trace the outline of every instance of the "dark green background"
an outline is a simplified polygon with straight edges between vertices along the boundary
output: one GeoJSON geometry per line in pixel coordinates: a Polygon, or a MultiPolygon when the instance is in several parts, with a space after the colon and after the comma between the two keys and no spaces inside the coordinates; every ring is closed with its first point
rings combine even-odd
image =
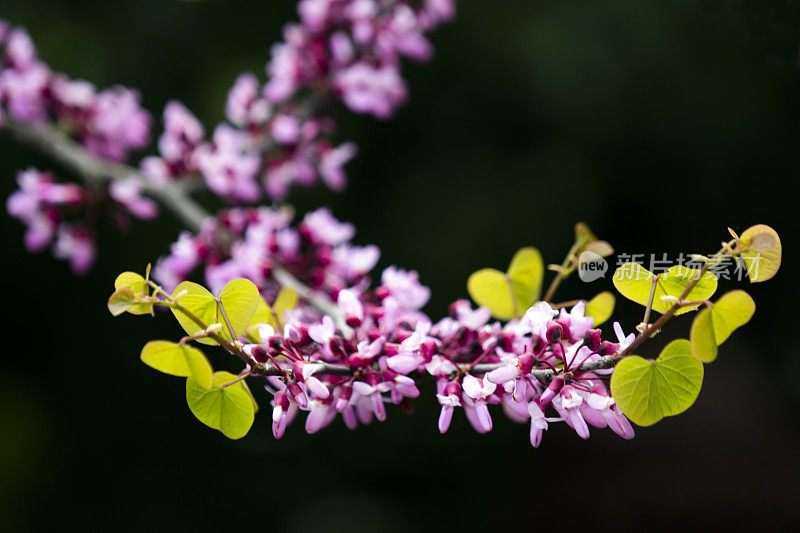
{"type": "MultiPolygon", "coordinates": [[[[325,190],[301,191],[289,198],[302,210],[328,203],[339,217],[357,223],[357,241],[382,247],[381,266],[396,264],[417,269],[434,294],[427,311],[437,319],[453,299],[465,296],[465,277],[481,266],[504,266],[518,246],[538,245],[549,262],[559,262],[570,243],[573,223],[583,219],[624,253],[714,252],[731,228],[767,222],[781,233],[786,254],[778,279],[751,288],[758,307],[754,321],[722,348],[719,360],[708,367],[702,395],[687,414],[643,430],[629,443],[604,429],[583,442],[563,424],[551,428],[538,451],[529,447],[526,426],[517,426],[498,413],[492,434],[477,436],[459,416],[446,438],[436,432],[437,407],[428,388],[413,417],[392,409],[387,422],[350,432],[340,423],[310,438],[297,423],[280,442],[272,440],[268,411],[261,411],[248,438],[232,443],[193,420],[185,405],[182,381],[153,373],[138,361],[138,350],[150,338],[176,338],[180,334],[170,319],[110,318],[104,306],[116,273],[154,261],[175,237],[180,225],[168,216],[123,235],[101,228],[99,262],[88,278],[76,279],[48,254],[30,255],[23,250],[21,224],[2,217],[4,337],[0,368],[0,521],[24,529],[45,528],[131,530],[250,528],[296,531],[431,531],[596,527],[607,529],[768,526],[798,520],[798,353],[796,268],[800,75],[796,67],[800,20],[796,1],[585,0],[469,1],[460,2],[458,20],[432,36],[438,53],[431,64],[407,68],[412,100],[393,121],[382,123],[340,110],[342,138],[356,140],[362,153],[349,168],[351,187],[343,196],[325,190]]],[[[29,28],[45,60],[55,69],[105,85],[121,83],[141,89],[145,106],[158,115],[167,99],[180,98],[210,126],[221,119],[225,94],[239,71],[262,72],[271,44],[279,39],[282,24],[295,18],[293,1],[3,1],[0,15],[29,28]]],[[[15,169],[32,164],[67,175],[26,149],[0,137],[0,196],[12,192],[15,169]]],[[[561,297],[590,296],[611,284],[568,282],[561,297]]],[[[640,318],[640,307],[622,301],[618,312],[630,329],[640,318]]],[[[662,337],[686,335],[689,320],[682,320],[662,337]]],[[[647,344],[644,355],[655,356],[665,340],[647,344]]]]}

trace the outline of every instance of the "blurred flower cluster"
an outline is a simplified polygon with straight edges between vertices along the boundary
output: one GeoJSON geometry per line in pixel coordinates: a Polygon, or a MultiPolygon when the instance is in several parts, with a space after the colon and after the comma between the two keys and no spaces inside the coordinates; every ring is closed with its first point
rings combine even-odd
{"type": "Polygon", "coordinates": [[[378,118],[388,118],[407,97],[407,90],[400,72],[400,57],[423,61],[430,57],[433,49],[423,34],[455,15],[451,0],[428,0],[421,2],[362,0],[302,0],[298,6],[301,21],[284,27],[284,41],[273,46],[266,70],[269,77],[263,86],[254,73],[241,73],[229,92],[225,108],[227,122],[217,126],[209,140],[204,142],[204,129],[190,111],[177,102],[169,102],[164,111],[164,132],[159,140],[159,156],[148,157],[142,163],[142,170],[155,181],[162,181],[199,173],[213,192],[231,202],[253,202],[259,200],[263,189],[271,199],[284,199],[293,185],[312,186],[321,181],[333,190],[341,190],[347,185],[343,167],[356,153],[355,145],[349,142],[334,146],[331,138],[337,127],[325,104],[333,98],[340,98],[353,112],[370,114],[378,118]]]}
{"type": "MultiPolygon", "coordinates": [[[[253,73],[241,73],[231,88],[224,108],[227,121],[216,126],[209,136],[196,116],[179,101],[169,101],[163,111],[163,131],[157,138],[157,155],[146,156],[135,167],[119,166],[111,184],[69,185],[70,197],[63,201],[50,191],[43,195],[39,189],[54,187],[54,177],[31,170],[19,174],[21,190],[8,205],[10,212],[29,226],[26,244],[31,251],[43,250],[55,237],[55,255],[70,259],[75,273],[87,272],[95,256],[94,230],[98,213],[106,212],[121,230],[129,226],[131,216],[145,220],[157,216],[156,206],[142,194],[150,187],[165,187],[173,181],[203,183],[227,204],[256,203],[264,197],[282,201],[293,185],[312,186],[321,182],[338,191],[347,185],[343,166],[357,153],[351,141],[335,145],[331,138],[337,129],[328,105],[338,98],[353,111],[387,119],[407,98],[407,90],[399,69],[402,56],[422,62],[430,57],[433,49],[424,34],[455,15],[452,0],[395,1],[391,0],[302,0],[298,6],[300,22],[286,25],[283,42],[273,45],[265,84],[253,73]]],[[[93,156],[115,163],[125,163],[132,151],[144,148],[149,142],[152,118],[141,108],[138,92],[118,86],[99,91],[92,83],[55,73],[39,58],[28,32],[0,20],[0,127],[14,123],[58,128],[93,156]]]]}

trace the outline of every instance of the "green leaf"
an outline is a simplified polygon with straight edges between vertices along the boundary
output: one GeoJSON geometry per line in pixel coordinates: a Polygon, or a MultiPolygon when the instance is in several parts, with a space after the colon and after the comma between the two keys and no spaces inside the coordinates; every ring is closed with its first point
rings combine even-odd
{"type": "Polygon", "coordinates": [[[694,356],[699,360],[705,363],[710,363],[716,359],[718,352],[718,345],[715,339],[714,327],[711,308],[707,308],[700,311],[693,320],[690,332],[691,349],[694,356]]]}
{"type": "Polygon", "coordinates": [[[736,329],[747,323],[752,317],[755,311],[755,304],[751,297],[743,290],[734,290],[725,294],[712,306],[701,311],[695,318],[693,322],[690,335],[693,354],[700,360],[707,363],[715,360],[717,353],[717,346],[721,345],[732,333],[736,329]]]}
{"type": "Polygon", "coordinates": [[[486,268],[473,273],[469,278],[467,284],[468,291],[473,300],[479,305],[488,307],[494,316],[501,320],[508,320],[519,316],[538,300],[540,294],[544,269],[544,265],[541,255],[537,249],[530,247],[519,249],[512,259],[507,273],[503,273],[496,269],[486,268]]]}
{"type": "MultiPolygon", "coordinates": [[[[617,269],[613,278],[613,282],[618,291],[625,297],[646,307],[652,286],[653,274],[637,263],[626,263],[617,269]]],[[[692,269],[679,265],[675,265],[659,276],[651,309],[663,314],[673,305],[660,299],[663,295],[679,298],[690,282],[698,277],[700,270],[692,269]]],[[[711,272],[706,272],[685,298],[685,301],[705,301],[713,295],[717,287],[717,278],[711,272]]],[[[692,308],[686,307],[678,310],[675,314],[677,315],[692,311],[692,308]]]]}
{"type": "Polygon", "coordinates": [[[678,339],[667,345],[655,361],[649,361],[637,356],[629,356],[618,363],[611,377],[611,390],[614,400],[627,417],[640,426],[649,426],[668,416],[674,416],[687,410],[696,400],[702,385],[704,369],[703,364],[692,355],[689,341],[685,339],[678,339]]]}
{"type": "Polygon", "coordinates": [[[247,434],[254,421],[254,402],[241,381],[224,388],[222,386],[235,380],[237,376],[228,372],[218,371],[213,374],[211,388],[204,387],[194,379],[189,377],[186,383],[186,395],[187,403],[191,411],[203,424],[220,431],[227,437],[231,439],[239,439],[247,434]]]}
{"type": "Polygon", "coordinates": [[[511,296],[511,290],[505,274],[495,269],[485,268],[471,274],[467,282],[468,292],[477,305],[488,307],[495,319],[508,320],[520,312],[514,309],[514,302],[511,296]]]}
{"type": "Polygon", "coordinates": [[[197,381],[199,385],[205,388],[210,388],[212,379],[212,367],[202,352],[196,348],[167,341],[158,340],[149,342],[143,347],[140,358],[145,364],[159,371],[170,375],[184,377],[191,377],[197,381]]]}
{"type": "Polygon", "coordinates": [[[735,329],[744,325],[751,319],[755,312],[755,303],[748,293],[742,290],[733,290],[722,296],[711,308],[714,326],[715,338],[718,345],[722,344],[732,334],[735,329]]]}
{"type": "Polygon", "coordinates": [[[114,316],[118,316],[131,309],[135,302],[135,298],[133,292],[128,288],[122,288],[115,291],[108,299],[107,306],[110,313],[114,316]]]}
{"type": "Polygon", "coordinates": [[[742,253],[742,258],[745,264],[751,283],[762,282],[774,277],[780,267],[782,254],[782,247],[778,232],[766,225],[760,224],[751,227],[744,231],[740,238],[740,244],[748,250],[742,253]]]}
{"type": "Polygon", "coordinates": [[[536,248],[526,247],[519,250],[512,259],[507,274],[511,282],[516,299],[518,312],[522,314],[534,303],[539,299],[541,290],[544,271],[544,263],[541,254],[536,248]]]}
{"type": "MultiPolygon", "coordinates": [[[[257,310],[260,297],[257,287],[250,281],[245,279],[235,279],[226,284],[220,293],[219,299],[223,306],[233,328],[236,337],[243,334],[257,310]]],[[[207,326],[216,323],[221,323],[223,328],[219,335],[228,340],[232,340],[217,301],[209,291],[200,285],[192,282],[185,281],[178,285],[173,293],[173,298],[185,291],[178,302],[207,326]]],[[[193,335],[202,329],[195,321],[178,309],[172,308],[173,313],[180,324],[188,335],[193,335]]],[[[200,338],[196,340],[202,344],[216,345],[217,342],[209,338],[200,338]]]]}
{"type": "Polygon", "coordinates": [[[573,249],[575,257],[579,256],[584,251],[589,250],[603,257],[613,254],[613,249],[608,242],[599,240],[586,223],[580,222],[575,225],[575,243],[573,249]]]}
{"type": "MultiPolygon", "coordinates": [[[[148,296],[149,294],[149,288],[144,277],[134,272],[127,271],[120,274],[116,279],[114,283],[115,289],[127,288],[131,290],[135,299],[148,296]]],[[[153,305],[148,303],[140,303],[132,306],[127,311],[135,315],[149,314],[152,313],[153,305]]]]}
{"type": "Polygon", "coordinates": [[[583,222],[579,222],[574,226],[575,234],[575,245],[578,250],[582,250],[588,244],[597,240],[597,238],[587,224],[583,222]]]}
{"type": "MultiPolygon", "coordinates": [[[[246,329],[255,313],[261,298],[260,293],[254,283],[246,279],[241,278],[232,280],[226,284],[220,293],[220,300],[232,326],[234,331],[235,337],[239,337],[245,333],[246,329]]],[[[227,335],[223,335],[226,339],[231,340],[227,334],[227,327],[222,330],[227,335]]]]}
{"type": "Polygon", "coordinates": [[[615,305],[615,297],[610,291],[605,291],[600,293],[590,300],[586,305],[585,312],[586,316],[591,316],[594,320],[594,328],[605,322],[612,316],[615,305]]]}

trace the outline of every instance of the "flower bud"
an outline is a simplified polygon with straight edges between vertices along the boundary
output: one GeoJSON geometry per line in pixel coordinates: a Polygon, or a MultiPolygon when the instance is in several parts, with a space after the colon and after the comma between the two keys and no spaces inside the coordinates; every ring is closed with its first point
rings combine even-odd
{"type": "Polygon", "coordinates": [[[456,380],[448,382],[445,386],[443,390],[443,395],[450,396],[460,396],[461,388],[460,383],[456,380]]]}
{"type": "Polygon", "coordinates": [[[531,349],[533,356],[538,357],[544,353],[548,345],[548,343],[541,336],[534,334],[531,339],[532,343],[531,345],[531,349]]]}
{"type": "Polygon", "coordinates": [[[590,329],[585,333],[583,342],[591,351],[596,352],[600,348],[602,340],[601,337],[601,329],[590,329]]]}
{"type": "Polygon", "coordinates": [[[362,321],[361,318],[358,317],[354,315],[348,315],[345,319],[345,323],[352,328],[356,328],[361,325],[362,321]]]}
{"type": "Polygon", "coordinates": [[[551,321],[547,324],[546,335],[546,339],[548,343],[553,344],[559,342],[562,338],[564,332],[562,325],[555,321],[551,321]]]}
{"type": "Polygon", "coordinates": [[[427,340],[421,344],[420,350],[425,362],[427,363],[430,362],[433,356],[436,352],[436,343],[432,340],[427,340]]]}
{"type": "Polygon", "coordinates": [[[598,354],[603,356],[615,354],[619,349],[619,344],[608,341],[602,341],[597,351],[598,354]]]}
{"type": "Polygon", "coordinates": [[[518,357],[520,375],[524,376],[530,373],[533,367],[534,359],[532,355],[528,353],[526,353],[518,357]]]}
{"type": "Polygon", "coordinates": [[[283,350],[285,344],[283,338],[279,336],[275,335],[268,338],[268,345],[272,350],[279,351],[283,350]]]}
{"type": "Polygon", "coordinates": [[[260,345],[253,345],[250,349],[250,354],[257,362],[262,363],[266,363],[268,360],[268,351],[266,346],[258,344],[260,345]]]}
{"type": "Polygon", "coordinates": [[[508,332],[502,332],[499,337],[498,343],[503,350],[507,352],[513,352],[513,345],[515,338],[515,334],[508,332]]]}
{"type": "Polygon", "coordinates": [[[563,319],[556,319],[555,322],[561,325],[563,329],[561,337],[564,341],[572,342],[573,340],[570,327],[571,323],[567,317],[563,319]]]}

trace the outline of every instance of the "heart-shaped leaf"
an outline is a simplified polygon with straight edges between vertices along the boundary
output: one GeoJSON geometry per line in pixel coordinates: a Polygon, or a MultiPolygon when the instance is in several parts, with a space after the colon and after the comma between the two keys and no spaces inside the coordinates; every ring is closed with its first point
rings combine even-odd
{"type": "Polygon", "coordinates": [[[667,345],[655,361],[650,361],[637,356],[629,356],[618,363],[611,377],[611,390],[614,400],[627,417],[640,426],[650,426],[665,417],[679,414],[687,410],[697,398],[703,381],[703,364],[692,355],[689,341],[685,339],[678,339],[667,345]]]}
{"type": "Polygon", "coordinates": [[[607,290],[598,294],[587,303],[585,309],[585,315],[593,317],[594,321],[594,327],[596,327],[608,320],[613,313],[615,305],[615,298],[613,294],[607,290]]]}
{"type": "Polygon", "coordinates": [[[577,257],[584,251],[589,250],[603,257],[613,254],[613,249],[610,244],[605,241],[598,240],[587,224],[580,222],[575,225],[575,242],[573,246],[574,256],[577,257]]]}
{"type": "MultiPolygon", "coordinates": [[[[125,288],[130,289],[135,299],[141,298],[149,295],[149,288],[144,277],[134,272],[127,271],[120,274],[116,279],[114,283],[115,289],[121,289],[125,288]]],[[[153,305],[148,303],[139,303],[131,306],[127,311],[135,315],[148,314],[152,313],[153,305]]]]}
{"type": "Polygon", "coordinates": [[[744,290],[734,290],[725,294],[712,306],[701,311],[695,318],[692,324],[690,336],[692,352],[696,358],[706,363],[711,362],[716,359],[718,346],[722,344],[732,333],[736,329],[747,323],[752,317],[755,311],[755,304],[753,300],[744,290]]]}
{"type": "Polygon", "coordinates": [[[765,281],[774,277],[780,267],[782,254],[782,247],[778,232],[766,225],[760,224],[751,227],[744,231],[740,238],[741,245],[749,250],[742,253],[742,258],[745,264],[750,281],[754,283],[765,281]]]}
{"type": "Polygon", "coordinates": [[[148,342],[143,348],[140,357],[141,361],[149,366],[166,374],[183,377],[192,377],[201,386],[207,389],[211,387],[212,377],[212,367],[202,352],[194,347],[159,340],[148,342]]]}
{"type": "Polygon", "coordinates": [[[135,297],[132,291],[128,288],[119,288],[108,298],[107,306],[110,313],[114,316],[119,316],[132,308],[135,304],[135,297]]]}
{"type": "Polygon", "coordinates": [[[477,304],[489,308],[493,316],[501,320],[508,320],[515,317],[519,317],[539,298],[544,270],[544,265],[540,252],[535,248],[527,247],[519,250],[514,256],[505,274],[496,269],[486,268],[473,273],[469,278],[467,284],[469,294],[477,304]]]}
{"type": "MultiPolygon", "coordinates": [[[[244,279],[234,279],[227,283],[220,293],[219,299],[221,303],[233,329],[235,338],[243,334],[255,314],[261,298],[257,288],[251,281],[244,279]]],[[[232,340],[225,320],[217,300],[209,291],[200,285],[192,282],[184,281],[178,285],[173,293],[173,298],[185,292],[179,299],[179,303],[206,325],[220,323],[224,326],[220,334],[224,339],[232,340]]],[[[180,309],[172,308],[173,313],[180,324],[189,336],[201,330],[200,326],[191,318],[184,313],[180,309]]],[[[205,344],[214,345],[218,343],[211,338],[200,338],[196,341],[205,344]]]]}
{"type": "Polygon", "coordinates": [[[211,388],[204,387],[190,376],[186,382],[186,393],[187,403],[192,413],[204,424],[220,431],[227,437],[231,439],[239,439],[247,434],[254,421],[254,402],[241,380],[224,388],[223,386],[236,380],[237,376],[228,372],[218,371],[213,374],[211,388]]]}
{"type": "MultiPolygon", "coordinates": [[[[635,302],[646,306],[650,295],[654,275],[642,266],[636,263],[626,263],[617,269],[612,280],[619,293],[635,302]]],[[[701,271],[678,265],[669,268],[666,273],[660,274],[656,287],[652,305],[652,309],[663,314],[673,305],[660,299],[663,295],[679,298],[691,281],[698,278],[701,271]]],[[[717,286],[717,277],[713,274],[707,271],[700,279],[685,298],[686,301],[700,301],[707,300],[715,293],[717,286]]],[[[691,307],[685,307],[677,310],[676,315],[692,311],[691,307]]]]}

